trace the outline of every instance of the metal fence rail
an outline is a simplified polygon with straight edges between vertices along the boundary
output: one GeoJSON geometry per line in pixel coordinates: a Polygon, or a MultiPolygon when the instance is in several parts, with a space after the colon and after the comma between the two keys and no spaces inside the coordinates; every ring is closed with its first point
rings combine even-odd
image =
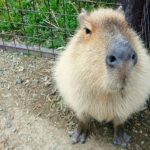
{"type": "MultiPolygon", "coordinates": [[[[1,0],[0,3],[0,48],[7,50],[16,51],[22,51],[28,53],[35,53],[39,55],[54,57],[57,55],[56,49],[62,50],[68,38],[72,36],[77,25],[76,17],[79,12],[83,8],[90,10],[97,7],[116,7],[116,5],[120,5],[115,2],[115,0],[76,0],[78,1],[70,0],[20,0],[16,1],[12,0],[1,0]]],[[[146,25],[146,29],[144,24],[143,27],[143,31],[147,31],[147,28],[149,34],[149,26],[146,25]]],[[[148,39],[145,41],[149,42],[150,40],[149,35],[144,32],[145,36],[148,39]]]]}

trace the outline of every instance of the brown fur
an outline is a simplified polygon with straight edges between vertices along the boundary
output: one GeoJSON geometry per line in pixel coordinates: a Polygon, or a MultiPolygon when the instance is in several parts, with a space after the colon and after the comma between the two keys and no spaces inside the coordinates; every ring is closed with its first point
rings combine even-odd
{"type": "Polygon", "coordinates": [[[57,86],[67,105],[75,111],[77,115],[80,120],[84,120],[85,116],[90,116],[100,121],[106,120],[109,121],[113,121],[117,124],[124,123],[124,121],[143,106],[148,96],[150,88],[150,66],[150,60],[146,50],[137,34],[129,27],[125,19],[123,12],[119,10],[105,9],[99,9],[94,11],[89,14],[83,13],[79,15],[79,20],[80,26],[73,38],[71,39],[66,48],[59,58],[55,68],[55,77],[57,86]],[[138,56],[138,62],[132,70],[127,72],[127,77],[124,77],[125,72],[110,71],[107,67],[105,61],[106,56],[109,50],[110,42],[113,39],[119,39],[124,37],[129,41],[136,52],[138,56]],[[85,27],[90,29],[92,32],[92,34],[86,34],[84,29],[85,27]],[[121,87],[124,86],[124,89],[121,87]]]}

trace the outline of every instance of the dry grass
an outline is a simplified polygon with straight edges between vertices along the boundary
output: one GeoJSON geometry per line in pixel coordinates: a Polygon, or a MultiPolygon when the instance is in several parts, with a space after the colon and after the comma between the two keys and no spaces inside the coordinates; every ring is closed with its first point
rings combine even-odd
{"type": "MultiPolygon", "coordinates": [[[[13,54],[5,52],[0,52],[0,88],[3,92],[7,93],[8,90],[12,95],[14,100],[14,104],[21,109],[26,109],[28,114],[33,114],[37,117],[40,117],[48,120],[53,123],[53,125],[59,128],[62,128],[68,131],[77,125],[77,120],[73,112],[66,108],[61,99],[56,88],[52,78],[53,68],[55,62],[46,58],[25,55],[21,54],[13,53],[13,54]]],[[[127,122],[126,127],[127,131],[133,136],[133,141],[130,149],[137,149],[142,150],[140,149],[146,150],[150,148],[150,122],[149,120],[150,112],[147,108],[139,113],[135,115],[127,122]]],[[[97,139],[100,139],[110,143],[112,140],[112,124],[105,125],[95,122],[92,122],[90,127],[92,135],[97,139]]]]}

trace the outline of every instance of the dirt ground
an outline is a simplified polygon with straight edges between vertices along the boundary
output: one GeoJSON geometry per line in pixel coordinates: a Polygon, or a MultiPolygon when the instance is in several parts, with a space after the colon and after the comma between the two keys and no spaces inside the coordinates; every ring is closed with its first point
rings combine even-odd
{"type": "MultiPolygon", "coordinates": [[[[112,146],[113,130],[111,124],[105,124],[99,123],[95,121],[91,121],[90,128],[90,135],[87,140],[85,144],[72,145],[69,137],[69,131],[77,125],[77,121],[75,117],[73,112],[67,109],[63,103],[54,85],[52,77],[53,66],[55,62],[47,58],[38,57],[25,55],[16,53],[11,53],[0,51],[0,150],[69,150],[120,150],[121,148],[112,146]]],[[[132,142],[128,149],[133,150],[150,150],[150,110],[146,106],[143,111],[134,115],[131,119],[127,121],[126,125],[126,129],[128,133],[132,136],[132,142]]]]}

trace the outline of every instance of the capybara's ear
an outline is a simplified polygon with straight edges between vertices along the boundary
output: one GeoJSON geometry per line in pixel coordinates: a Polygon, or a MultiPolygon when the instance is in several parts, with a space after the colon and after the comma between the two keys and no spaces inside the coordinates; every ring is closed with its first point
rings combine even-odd
{"type": "Polygon", "coordinates": [[[121,13],[124,14],[124,11],[122,6],[120,5],[116,10],[121,13]]]}
{"type": "Polygon", "coordinates": [[[78,21],[80,25],[84,24],[84,23],[86,19],[89,15],[89,14],[86,10],[82,8],[81,12],[78,17],[78,21]]]}

